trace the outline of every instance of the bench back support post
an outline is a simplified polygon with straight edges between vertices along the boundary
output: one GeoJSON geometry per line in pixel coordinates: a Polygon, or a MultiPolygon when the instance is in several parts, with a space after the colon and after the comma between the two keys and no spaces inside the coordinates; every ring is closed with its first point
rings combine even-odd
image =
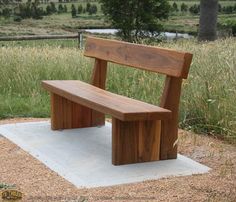
{"type": "MultiPolygon", "coordinates": [[[[97,87],[105,90],[106,85],[107,67],[107,61],[99,59],[95,59],[95,61],[92,76],[91,80],[91,84],[97,87]]],[[[92,110],[92,124],[93,126],[100,125],[104,125],[105,123],[105,114],[98,112],[94,110],[92,110]]]]}
{"type": "Polygon", "coordinates": [[[180,97],[181,92],[182,78],[179,78],[167,76],[165,81],[165,85],[163,93],[161,99],[160,107],[171,110],[172,112],[172,118],[167,120],[163,120],[161,126],[161,140],[160,155],[160,159],[162,160],[169,159],[173,159],[177,158],[177,146],[176,142],[178,138],[178,116],[180,97]]]}
{"type": "Polygon", "coordinates": [[[92,75],[91,84],[102,89],[105,89],[106,82],[107,70],[107,61],[99,59],[95,59],[95,62],[92,75]]]}

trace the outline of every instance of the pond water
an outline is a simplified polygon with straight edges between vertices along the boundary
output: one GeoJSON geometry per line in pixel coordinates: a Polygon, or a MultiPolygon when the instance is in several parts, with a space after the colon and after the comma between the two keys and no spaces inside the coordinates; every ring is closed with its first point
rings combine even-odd
{"type": "MultiPolygon", "coordinates": [[[[167,32],[163,32],[160,34],[168,39],[183,38],[187,39],[192,38],[193,38],[193,36],[186,33],[179,33],[167,32]]],[[[84,31],[91,33],[102,34],[114,34],[118,32],[118,30],[116,29],[85,29],[84,31]]]]}

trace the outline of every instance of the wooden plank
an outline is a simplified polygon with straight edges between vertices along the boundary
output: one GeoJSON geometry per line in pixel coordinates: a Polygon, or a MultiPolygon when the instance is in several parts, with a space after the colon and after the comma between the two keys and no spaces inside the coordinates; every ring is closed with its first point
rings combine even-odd
{"type": "Polygon", "coordinates": [[[109,114],[119,119],[124,121],[139,120],[160,120],[169,119],[171,116],[171,111],[163,108],[159,107],[143,102],[115,94],[109,92],[80,81],[67,80],[65,81],[43,81],[42,84],[44,88],[53,93],[79,104],[103,113],[105,114],[109,114]]]}
{"type": "Polygon", "coordinates": [[[115,165],[129,164],[134,163],[154,161],[159,160],[160,142],[160,121],[153,120],[151,121],[121,121],[113,117],[112,122],[112,163],[115,165]]]}
{"type": "Polygon", "coordinates": [[[169,159],[173,159],[177,158],[177,146],[176,142],[178,138],[178,117],[179,105],[181,90],[182,79],[171,77],[167,77],[165,82],[165,86],[161,100],[160,106],[164,108],[168,109],[172,111],[172,115],[171,119],[162,121],[161,132],[161,143],[160,156],[161,160],[169,159]]]}
{"type": "Polygon", "coordinates": [[[92,126],[91,121],[91,109],[88,108],[80,105],[69,100],[56,94],[52,93],[51,94],[51,126],[52,130],[65,129],[77,128],[90,127],[92,126]]]}
{"type": "MultiPolygon", "coordinates": [[[[95,62],[92,76],[91,83],[93,85],[97,87],[105,90],[106,83],[107,67],[107,61],[102,60],[98,59],[95,59],[95,62]]],[[[105,123],[105,114],[94,110],[92,110],[92,124],[95,126],[100,125],[104,125],[105,123]]]]}
{"type": "Polygon", "coordinates": [[[125,42],[88,37],[86,43],[85,51],[84,55],[90,57],[97,58],[102,60],[106,60],[115,63],[125,65],[142,69],[160,73],[176,77],[187,78],[188,73],[190,65],[192,58],[192,54],[186,52],[182,52],[173,50],[149,46],[134,44],[125,42]]]}

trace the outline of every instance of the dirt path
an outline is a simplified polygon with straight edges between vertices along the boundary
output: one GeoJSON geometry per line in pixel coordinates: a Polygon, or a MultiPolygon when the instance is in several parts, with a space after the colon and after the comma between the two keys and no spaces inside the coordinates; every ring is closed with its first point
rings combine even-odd
{"type": "MultiPolygon", "coordinates": [[[[55,201],[59,202],[64,201],[72,202],[91,201],[182,201],[188,202],[193,201],[222,201],[226,202],[229,201],[236,202],[236,147],[210,137],[198,135],[180,130],[179,152],[182,154],[191,158],[212,168],[209,174],[197,175],[182,177],[176,177],[125,185],[102,188],[82,189],[78,189],[41,163],[14,144],[3,137],[0,136],[0,183],[16,184],[16,187],[24,194],[23,201],[55,201]]],[[[11,120],[1,120],[0,124],[40,120],[43,119],[13,119],[11,120]]]]}

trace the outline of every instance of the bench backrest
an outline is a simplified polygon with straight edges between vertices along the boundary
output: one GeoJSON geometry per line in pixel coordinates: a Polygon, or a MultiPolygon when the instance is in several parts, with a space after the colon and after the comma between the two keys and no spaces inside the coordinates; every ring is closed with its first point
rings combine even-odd
{"type": "MultiPolygon", "coordinates": [[[[148,46],[117,41],[88,37],[84,55],[90,57],[95,58],[95,63],[92,78],[92,85],[105,89],[107,68],[107,62],[111,62],[128,66],[160,73],[166,75],[165,86],[161,98],[160,107],[171,110],[172,116],[170,120],[164,121],[161,122],[161,138],[160,159],[166,159],[177,158],[177,152],[176,141],[178,137],[178,117],[180,96],[181,90],[182,80],[188,76],[189,69],[192,59],[192,54],[173,50],[148,46]]],[[[95,123],[104,125],[105,115],[94,111],[98,120],[102,120],[95,123]]]]}
{"type": "MultiPolygon", "coordinates": [[[[111,62],[119,64],[156,72],[166,75],[165,85],[160,102],[160,107],[171,110],[172,114],[171,119],[161,122],[161,138],[160,159],[168,159],[177,158],[177,150],[176,141],[178,137],[178,115],[180,98],[182,81],[183,79],[187,78],[192,58],[192,54],[168,49],[134,44],[112,40],[108,40],[89,37],[87,41],[84,55],[90,57],[95,58],[95,62],[91,84],[100,88],[105,89],[107,68],[107,62],[111,62]]],[[[102,120],[95,123],[104,125],[105,115],[101,113],[95,112],[97,120],[102,120]]]]}
{"type": "Polygon", "coordinates": [[[151,46],[141,45],[124,42],[119,41],[102,39],[98,38],[88,37],[87,40],[84,55],[90,57],[119,64],[133,67],[150,71],[161,73],[170,76],[182,78],[187,78],[191,61],[192,59],[192,54],[173,50],[155,47],[151,46]]]}

